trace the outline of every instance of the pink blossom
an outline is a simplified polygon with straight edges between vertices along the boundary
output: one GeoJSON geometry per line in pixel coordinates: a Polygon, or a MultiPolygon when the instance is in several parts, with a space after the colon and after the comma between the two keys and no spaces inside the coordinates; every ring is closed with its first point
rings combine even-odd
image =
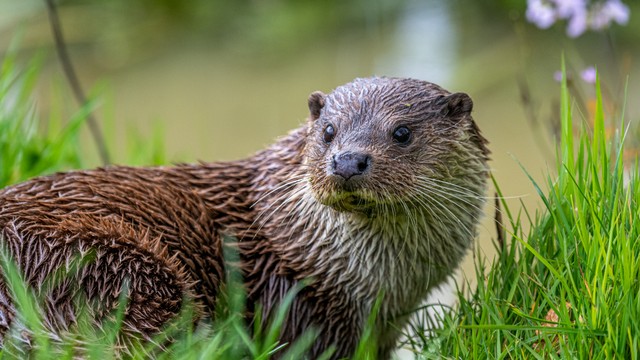
{"type": "Polygon", "coordinates": [[[526,17],[528,21],[543,29],[549,28],[558,20],[567,20],[567,25],[566,32],[568,36],[574,38],[579,36],[589,29],[599,31],[607,28],[614,22],[621,25],[625,25],[628,23],[630,14],[628,6],[619,0],[527,0],[527,4],[526,17]]]}
{"type": "Polygon", "coordinates": [[[607,12],[612,20],[621,25],[626,25],[628,22],[630,14],[628,7],[619,0],[608,0],[604,7],[604,11],[607,12]]]}
{"type": "Polygon", "coordinates": [[[592,15],[590,24],[590,28],[594,30],[601,30],[609,27],[612,21],[613,21],[621,25],[626,25],[629,18],[629,8],[619,0],[608,0],[606,3],[594,6],[591,13],[592,15]]]}
{"type": "Polygon", "coordinates": [[[555,5],[557,16],[562,19],[566,19],[571,18],[575,13],[582,12],[586,11],[586,0],[552,0],[555,5]]]}
{"type": "Polygon", "coordinates": [[[528,4],[526,12],[526,17],[528,21],[534,24],[539,28],[544,29],[549,28],[555,21],[555,14],[554,9],[551,4],[545,1],[541,0],[528,0],[527,2],[528,4]]]}
{"type": "Polygon", "coordinates": [[[574,13],[572,17],[568,20],[568,24],[566,30],[568,36],[574,38],[579,36],[583,34],[587,29],[588,24],[586,19],[588,19],[586,10],[581,10],[581,11],[574,13]]]}
{"type": "Polygon", "coordinates": [[[558,71],[560,70],[554,72],[553,77],[556,82],[561,82],[563,79],[563,75],[562,71],[558,71]]]}
{"type": "Polygon", "coordinates": [[[581,72],[581,78],[587,83],[591,84],[595,84],[597,75],[597,72],[594,66],[590,66],[586,68],[581,72]]]}

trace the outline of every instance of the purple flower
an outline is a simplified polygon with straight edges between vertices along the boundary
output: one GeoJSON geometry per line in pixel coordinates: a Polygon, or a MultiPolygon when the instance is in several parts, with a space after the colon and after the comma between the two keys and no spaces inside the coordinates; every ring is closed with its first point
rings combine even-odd
{"type": "Polygon", "coordinates": [[[586,83],[591,84],[595,84],[597,75],[597,72],[594,66],[590,66],[586,68],[581,72],[581,77],[586,83]]]}
{"type": "Polygon", "coordinates": [[[587,29],[588,24],[587,21],[588,18],[586,10],[582,10],[573,14],[573,16],[568,20],[568,24],[566,30],[567,36],[574,38],[579,36],[583,34],[587,29]]]}
{"type": "Polygon", "coordinates": [[[554,72],[553,77],[556,82],[561,82],[563,78],[563,74],[561,70],[560,72],[559,70],[554,72]]]}
{"type": "Polygon", "coordinates": [[[571,18],[575,14],[579,12],[585,12],[587,8],[586,5],[586,0],[552,0],[555,5],[556,9],[557,16],[562,19],[566,19],[571,18]]]}
{"type": "Polygon", "coordinates": [[[528,21],[534,24],[538,27],[542,29],[546,29],[550,27],[556,20],[554,8],[552,7],[550,3],[542,0],[528,0],[527,3],[526,17],[528,21]]]}
{"type": "Polygon", "coordinates": [[[626,25],[628,22],[630,14],[628,7],[619,0],[609,0],[604,6],[604,10],[609,14],[610,18],[620,25],[626,25]]]}
{"type": "Polygon", "coordinates": [[[629,17],[629,8],[619,0],[609,0],[603,4],[594,5],[591,12],[591,17],[590,28],[594,30],[601,30],[609,27],[612,21],[614,21],[621,25],[627,24],[629,17]]]}
{"type": "Polygon", "coordinates": [[[526,16],[527,20],[542,29],[550,28],[559,19],[567,20],[567,26],[566,31],[568,36],[574,38],[579,36],[589,29],[597,31],[608,28],[613,21],[621,25],[627,25],[629,18],[629,8],[620,0],[527,0],[527,5],[526,16]]]}

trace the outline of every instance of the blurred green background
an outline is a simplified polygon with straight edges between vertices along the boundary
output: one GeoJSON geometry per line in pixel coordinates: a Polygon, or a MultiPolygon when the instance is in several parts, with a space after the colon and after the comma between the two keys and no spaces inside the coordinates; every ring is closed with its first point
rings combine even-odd
{"type": "MultiPolygon", "coordinates": [[[[307,115],[306,97],[314,90],[328,91],[357,77],[377,75],[413,77],[435,82],[450,90],[468,92],[475,101],[474,117],[491,144],[493,173],[510,202],[535,206],[535,191],[521,165],[537,180],[553,169],[559,92],[553,73],[560,68],[561,54],[565,53],[574,91],[584,102],[582,112],[587,125],[592,86],[580,81],[580,70],[595,64],[601,73],[612,116],[618,116],[628,79],[626,119],[633,124],[640,114],[638,67],[640,37],[639,2],[627,1],[631,11],[630,23],[598,33],[590,32],[576,39],[566,37],[563,23],[543,31],[525,21],[526,0],[356,0],[352,1],[250,0],[71,0],[57,2],[68,46],[84,89],[102,101],[96,113],[110,137],[110,150],[117,163],[128,163],[125,139],[147,138],[160,127],[168,161],[211,161],[237,159],[249,155],[301,123],[307,115]]],[[[23,59],[42,55],[44,65],[37,98],[38,110],[44,117],[55,106],[71,113],[77,108],[57,60],[43,0],[0,0],[0,53],[17,39],[23,59]]],[[[488,213],[481,229],[482,252],[492,255],[488,240],[495,234],[490,200],[488,213]]],[[[87,158],[96,160],[86,166],[100,164],[87,136],[87,158]]]]}

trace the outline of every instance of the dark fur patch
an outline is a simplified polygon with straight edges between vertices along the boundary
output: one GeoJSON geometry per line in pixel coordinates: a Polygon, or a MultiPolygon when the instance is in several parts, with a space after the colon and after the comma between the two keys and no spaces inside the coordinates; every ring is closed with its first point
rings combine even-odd
{"type": "Polygon", "coordinates": [[[319,118],[321,111],[325,104],[325,94],[319,91],[316,91],[309,95],[308,101],[308,105],[310,112],[311,120],[315,120],[319,118]]]}

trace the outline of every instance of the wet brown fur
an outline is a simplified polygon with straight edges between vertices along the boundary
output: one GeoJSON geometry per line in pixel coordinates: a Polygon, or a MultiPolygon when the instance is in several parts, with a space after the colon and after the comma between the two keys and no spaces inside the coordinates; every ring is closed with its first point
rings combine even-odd
{"type": "MultiPolygon", "coordinates": [[[[373,78],[356,80],[327,95],[315,93],[309,98],[310,117],[309,122],[251,158],[239,161],[152,168],[115,167],[57,174],[38,178],[0,191],[0,236],[28,283],[35,289],[46,293],[47,326],[54,332],[66,329],[75,319],[74,299],[80,294],[100,305],[95,312],[96,321],[116,307],[123,284],[127,283],[130,299],[126,310],[124,331],[150,337],[179,312],[185,295],[193,300],[202,315],[212,314],[225,276],[222,237],[232,238],[240,256],[240,266],[248,295],[249,309],[260,302],[268,314],[294,285],[304,280],[309,283],[296,298],[281,331],[281,342],[291,342],[312,325],[321,332],[309,355],[313,358],[333,344],[336,359],[353,353],[377,298],[382,297],[375,330],[381,358],[387,358],[407,317],[431,289],[442,282],[455,269],[475,235],[487,175],[485,142],[470,115],[472,101],[464,94],[452,94],[431,83],[411,79],[373,78]],[[344,149],[371,153],[373,167],[365,174],[348,182],[331,173],[332,156],[344,149]],[[412,128],[412,142],[405,147],[394,143],[391,135],[399,123],[412,128]],[[63,267],[68,273],[65,280],[43,290],[47,275],[63,267]],[[329,145],[323,139],[323,132],[329,122],[336,127],[336,137],[329,145]],[[91,257],[84,265],[74,268],[69,259],[91,257]]],[[[6,333],[14,320],[15,312],[5,283],[0,284],[0,333],[6,333]]]]}

